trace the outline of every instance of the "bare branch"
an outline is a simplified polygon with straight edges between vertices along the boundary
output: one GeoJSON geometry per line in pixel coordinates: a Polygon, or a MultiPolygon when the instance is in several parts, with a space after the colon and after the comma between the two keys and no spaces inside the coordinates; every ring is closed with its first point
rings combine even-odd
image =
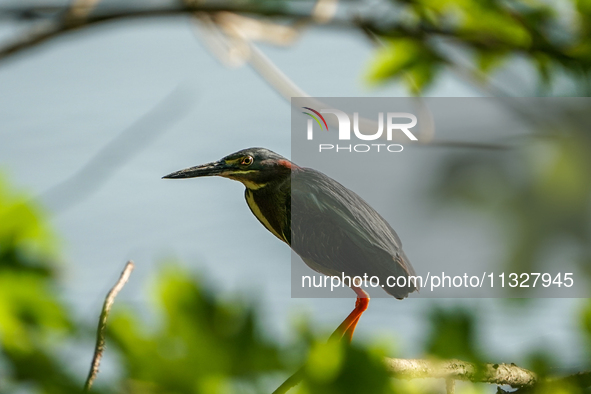
{"type": "MultiPolygon", "coordinates": [[[[88,13],[89,8],[85,5],[81,8],[76,6],[68,7],[40,7],[46,12],[51,12],[58,14],[49,21],[44,20],[12,42],[0,48],[0,61],[24,50],[29,49],[56,37],[72,31],[115,20],[173,16],[177,15],[190,15],[196,12],[213,13],[225,11],[243,14],[252,14],[269,17],[286,17],[291,19],[312,20],[312,16],[308,13],[297,13],[286,10],[282,7],[252,7],[218,4],[194,4],[165,8],[133,9],[111,9],[105,8],[100,12],[88,13]]],[[[0,7],[0,15],[26,15],[35,14],[36,7],[26,7],[16,8],[0,7]]]]}
{"type": "Polygon", "coordinates": [[[84,386],[84,392],[88,392],[97,376],[105,345],[105,334],[107,319],[116,297],[127,282],[135,265],[132,261],[128,261],[119,279],[107,295],[105,299],[99,320],[97,332],[97,336],[94,353],[89,374],[84,386]]]}

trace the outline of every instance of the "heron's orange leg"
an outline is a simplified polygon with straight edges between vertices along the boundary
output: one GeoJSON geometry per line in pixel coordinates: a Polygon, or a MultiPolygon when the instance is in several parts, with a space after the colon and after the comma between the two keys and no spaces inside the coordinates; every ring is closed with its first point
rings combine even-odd
{"type": "Polygon", "coordinates": [[[344,337],[350,342],[352,339],[354,331],[359,320],[364,311],[366,310],[369,304],[370,297],[364,290],[359,287],[351,287],[356,292],[357,296],[355,308],[333,333],[330,338],[336,338],[340,339],[344,337]]]}
{"type": "MultiPolygon", "coordinates": [[[[355,307],[353,311],[349,315],[330,336],[329,341],[335,339],[340,340],[344,337],[350,342],[352,339],[355,328],[363,312],[367,309],[370,299],[368,294],[364,290],[359,287],[351,287],[357,295],[355,307]]],[[[284,394],[302,380],[303,376],[304,367],[302,367],[291,376],[278,388],[272,394],[284,394]]]]}

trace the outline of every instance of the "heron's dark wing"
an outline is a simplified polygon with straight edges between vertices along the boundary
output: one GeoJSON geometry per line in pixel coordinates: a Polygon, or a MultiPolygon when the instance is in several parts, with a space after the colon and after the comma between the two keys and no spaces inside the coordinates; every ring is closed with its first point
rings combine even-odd
{"type": "MultiPolygon", "coordinates": [[[[365,274],[378,277],[383,285],[388,276],[406,276],[415,275],[414,271],[403,251],[400,239],[388,223],[372,208],[356,194],[320,172],[308,168],[292,172],[291,183],[291,247],[314,269],[328,275],[338,275],[361,276],[365,274]]],[[[384,290],[398,298],[403,298],[415,290],[415,286],[395,287],[390,288],[386,286],[384,290]]]]}

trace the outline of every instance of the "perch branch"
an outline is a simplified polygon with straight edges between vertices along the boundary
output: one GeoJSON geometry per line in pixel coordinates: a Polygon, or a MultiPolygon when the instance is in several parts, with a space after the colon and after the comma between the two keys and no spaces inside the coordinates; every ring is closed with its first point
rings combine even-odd
{"type": "MultiPolygon", "coordinates": [[[[385,358],[384,362],[392,377],[405,380],[420,379],[445,379],[447,393],[455,393],[455,381],[468,381],[474,383],[486,383],[501,386],[508,386],[519,389],[512,393],[525,392],[539,384],[569,384],[577,387],[584,388],[591,386],[591,371],[585,371],[563,377],[553,377],[546,379],[541,379],[533,372],[513,364],[477,364],[455,359],[445,360],[405,359],[393,358],[385,358]]],[[[303,366],[272,393],[275,394],[282,394],[286,393],[303,379],[303,366]]],[[[502,394],[507,392],[499,389],[502,394]]]]}
{"type": "Polygon", "coordinates": [[[88,392],[97,376],[105,345],[105,330],[108,316],[116,297],[128,280],[134,267],[133,261],[128,261],[120,277],[116,283],[106,296],[99,320],[95,348],[90,370],[84,386],[84,392],[88,392]]]}
{"type": "Polygon", "coordinates": [[[390,372],[394,377],[402,379],[437,378],[495,384],[498,385],[508,385],[516,388],[532,386],[538,382],[538,378],[534,372],[525,369],[512,364],[485,364],[479,365],[459,360],[443,360],[439,361],[431,360],[386,358],[385,362],[390,372]]]}

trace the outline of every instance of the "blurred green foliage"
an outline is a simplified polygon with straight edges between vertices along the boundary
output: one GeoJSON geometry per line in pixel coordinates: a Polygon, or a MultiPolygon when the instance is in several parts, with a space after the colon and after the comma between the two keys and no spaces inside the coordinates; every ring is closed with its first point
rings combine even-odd
{"type": "MultiPolygon", "coordinates": [[[[326,337],[305,329],[294,347],[310,346],[309,355],[294,359],[301,351],[265,338],[264,331],[259,325],[255,307],[240,298],[220,297],[187,272],[177,268],[168,268],[159,274],[152,293],[156,304],[157,318],[149,324],[138,317],[138,313],[116,306],[108,325],[107,351],[117,356],[121,376],[114,381],[102,381],[100,373],[92,392],[147,393],[269,393],[302,363],[306,362],[304,383],[296,388],[302,393],[333,393],[361,392],[368,388],[375,393],[391,393],[395,388],[381,360],[386,351],[374,346],[350,345],[334,342],[326,345],[326,337]]],[[[60,299],[55,267],[55,239],[48,230],[40,213],[25,197],[12,194],[4,183],[0,181],[0,393],[70,393],[81,392],[84,377],[71,375],[71,365],[59,356],[59,350],[68,340],[93,342],[93,328],[72,319],[66,305],[60,299]]],[[[92,355],[88,353],[88,366],[92,355]]]]}
{"type": "MultiPolygon", "coordinates": [[[[382,359],[390,354],[385,346],[358,342],[351,344],[326,340],[327,333],[317,333],[308,326],[301,330],[293,344],[287,345],[268,338],[260,324],[255,305],[239,297],[222,297],[186,271],[171,265],[159,273],[150,293],[156,305],[154,318],[148,321],[137,316],[138,312],[116,304],[107,326],[107,350],[119,373],[116,377],[99,375],[92,391],[98,393],[162,394],[203,393],[270,393],[301,365],[303,381],[290,392],[302,394],[371,393],[381,394],[442,392],[444,385],[439,379],[427,385],[392,379],[382,359]]],[[[41,214],[26,198],[10,192],[5,183],[0,182],[0,393],[73,393],[81,391],[84,377],[72,373],[72,362],[59,356],[59,348],[68,342],[93,342],[94,327],[75,321],[60,296],[56,267],[55,238],[48,229],[41,214]]],[[[476,315],[469,309],[432,309],[429,321],[430,329],[424,342],[426,356],[489,362],[477,342],[476,315]]],[[[553,366],[552,354],[531,354],[528,366],[545,375],[553,366]]],[[[581,327],[591,349],[591,302],[582,310],[581,327]]],[[[580,393],[576,385],[554,384],[540,387],[538,392],[580,393]]],[[[458,387],[457,393],[493,392],[492,386],[471,384],[458,387]]]]}
{"type": "Polygon", "coordinates": [[[544,272],[545,256],[557,250],[579,266],[581,271],[591,277],[591,135],[584,129],[543,131],[522,147],[504,152],[456,152],[446,155],[433,191],[437,199],[433,202],[443,208],[451,205],[481,213],[498,226],[503,235],[498,246],[508,251],[504,267],[508,272],[544,272]]]}
{"type": "Polygon", "coordinates": [[[161,315],[158,323],[148,327],[131,312],[117,314],[110,322],[111,339],[122,352],[122,365],[127,371],[126,384],[130,393],[202,393],[257,392],[262,378],[267,374],[280,371],[284,368],[277,345],[263,338],[252,307],[237,299],[223,301],[215,297],[212,292],[198,285],[188,272],[170,269],[161,274],[155,293],[161,315]]]}
{"type": "Polygon", "coordinates": [[[382,83],[390,79],[404,79],[410,91],[418,94],[432,83],[440,71],[449,66],[480,80],[486,79],[489,74],[508,60],[518,59],[528,64],[533,74],[537,73],[541,86],[550,86],[555,75],[567,75],[586,94],[590,93],[589,72],[591,65],[591,7],[588,0],[576,0],[557,2],[530,0],[505,1],[495,0],[476,1],[472,0],[391,0],[392,10],[383,13],[379,21],[361,21],[363,29],[384,40],[385,44],[378,50],[367,75],[372,83],[382,83]],[[458,52],[471,59],[469,67],[457,59],[458,52]]]}
{"type": "MultiPolygon", "coordinates": [[[[239,299],[221,300],[210,290],[205,289],[186,272],[178,269],[169,269],[162,274],[157,286],[156,297],[161,315],[159,323],[147,327],[130,312],[117,314],[110,322],[110,340],[119,348],[122,366],[126,371],[123,384],[127,393],[270,393],[295,369],[295,361],[288,359],[298,352],[264,338],[262,328],[258,325],[254,309],[239,299]]],[[[310,349],[307,356],[297,362],[305,362],[303,383],[294,390],[300,393],[357,393],[365,391],[375,393],[394,393],[395,388],[382,360],[384,349],[375,346],[349,345],[337,341],[326,342],[326,336],[314,335],[307,329],[297,346],[307,345],[310,349]]]]}
{"type": "Polygon", "coordinates": [[[385,355],[383,348],[378,347],[374,348],[361,346],[357,344],[351,346],[342,342],[331,341],[327,343],[325,339],[316,338],[311,346],[308,357],[303,369],[303,383],[295,388],[294,393],[306,394],[359,393],[365,392],[379,394],[398,393],[400,388],[392,382],[388,372],[382,360],[385,355]]]}
{"type": "Polygon", "coordinates": [[[483,363],[487,362],[485,358],[478,349],[478,345],[476,342],[476,334],[475,319],[472,312],[466,309],[450,309],[434,308],[430,313],[430,326],[432,331],[428,336],[426,347],[427,352],[442,359],[460,359],[466,361],[477,363],[483,363]]]}
{"type": "Polygon", "coordinates": [[[42,389],[44,393],[59,393],[74,392],[80,388],[79,383],[74,380],[56,356],[59,346],[67,337],[75,334],[76,329],[57,296],[55,272],[53,268],[54,254],[53,245],[55,241],[37,210],[28,203],[26,197],[11,193],[0,179],[0,392],[14,392],[25,387],[42,389]]]}

